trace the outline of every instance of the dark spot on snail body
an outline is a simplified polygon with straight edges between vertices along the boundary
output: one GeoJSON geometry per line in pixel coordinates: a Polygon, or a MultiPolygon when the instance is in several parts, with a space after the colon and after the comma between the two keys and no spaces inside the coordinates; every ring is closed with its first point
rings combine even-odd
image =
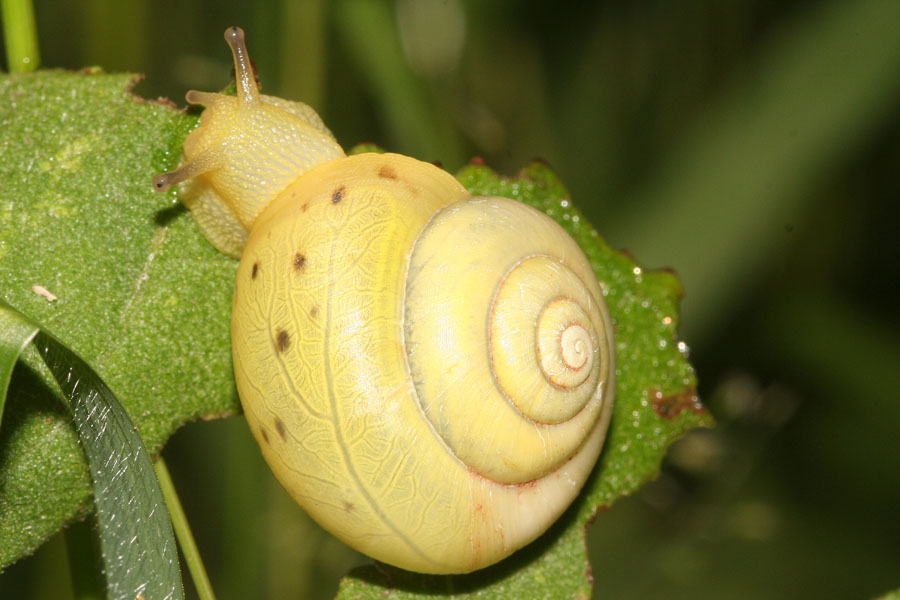
{"type": "Polygon", "coordinates": [[[265,428],[260,428],[260,433],[263,439],[266,444],[270,444],[268,434],[265,428]]]}
{"type": "Polygon", "coordinates": [[[254,262],[251,273],[251,279],[255,280],[258,274],[259,268],[258,262],[254,262]]]}
{"type": "Polygon", "coordinates": [[[706,410],[700,402],[695,386],[689,386],[680,392],[672,395],[663,395],[661,390],[655,387],[651,387],[648,391],[654,410],[657,414],[666,419],[673,419],[680,413],[685,410],[689,410],[697,414],[706,414],[706,410]]]}
{"type": "Polygon", "coordinates": [[[294,257],[293,262],[293,268],[298,271],[303,269],[305,265],[306,261],[306,257],[301,253],[297,252],[294,257]]]}
{"type": "Polygon", "coordinates": [[[287,441],[286,431],[286,427],[282,420],[278,417],[275,417],[274,421],[274,425],[277,432],[283,441],[287,441]]]}
{"type": "Polygon", "coordinates": [[[351,512],[354,510],[355,506],[354,504],[348,501],[344,501],[343,506],[344,504],[344,508],[347,512],[351,512]]]}
{"type": "Polygon", "coordinates": [[[397,173],[392,167],[385,165],[380,168],[378,172],[378,176],[382,178],[389,179],[397,179],[397,173]]]}
{"type": "Polygon", "coordinates": [[[345,191],[345,187],[341,186],[333,192],[331,200],[333,204],[339,203],[343,198],[345,191]]]}
{"type": "Polygon", "coordinates": [[[308,203],[304,203],[301,208],[301,212],[306,213],[309,207],[309,203],[307,202],[308,203]]]}
{"type": "Polygon", "coordinates": [[[319,312],[319,310],[318,306],[313,306],[310,310],[309,314],[312,318],[316,318],[319,312]]]}
{"type": "Polygon", "coordinates": [[[289,334],[283,329],[278,329],[276,333],[275,344],[277,349],[279,353],[284,354],[289,347],[290,347],[291,341],[289,334]]]}

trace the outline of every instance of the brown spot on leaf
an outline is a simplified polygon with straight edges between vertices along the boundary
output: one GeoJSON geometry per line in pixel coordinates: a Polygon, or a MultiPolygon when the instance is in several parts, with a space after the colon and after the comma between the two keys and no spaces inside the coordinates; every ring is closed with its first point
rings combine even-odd
{"type": "Polygon", "coordinates": [[[627,258],[633,262],[636,262],[633,254],[629,249],[625,248],[620,248],[618,251],[621,255],[627,258]]]}
{"type": "Polygon", "coordinates": [[[306,258],[301,252],[297,252],[294,257],[293,262],[293,268],[298,271],[303,269],[306,262],[306,258]]]}
{"type": "Polygon", "coordinates": [[[379,169],[378,174],[379,177],[387,179],[397,179],[397,174],[395,169],[389,166],[385,165],[379,169]]]}
{"type": "Polygon", "coordinates": [[[282,329],[278,329],[276,333],[275,339],[275,343],[277,350],[283,355],[290,346],[291,342],[290,335],[286,331],[282,329]]]}
{"type": "Polygon", "coordinates": [[[611,507],[607,504],[602,504],[595,507],[594,508],[588,517],[585,527],[589,526],[594,523],[594,522],[600,514],[606,512],[611,507]]]}
{"type": "Polygon", "coordinates": [[[680,392],[672,395],[663,395],[661,391],[656,387],[652,387],[648,390],[653,407],[656,413],[666,419],[672,419],[685,410],[689,410],[697,414],[706,414],[707,412],[700,401],[694,386],[689,386],[680,392]]]}
{"type": "MultiPolygon", "coordinates": [[[[592,573],[592,569],[590,563],[588,563],[585,570],[585,577],[589,584],[592,589],[594,582],[594,578],[592,573]]],[[[588,596],[579,593],[578,600],[583,600],[581,599],[587,600],[588,596]]]]}
{"type": "Polygon", "coordinates": [[[275,417],[274,421],[274,425],[277,432],[283,441],[287,441],[286,428],[285,424],[279,417],[275,417]]]}
{"type": "Polygon", "coordinates": [[[334,191],[332,195],[332,199],[331,200],[333,204],[337,204],[343,199],[345,191],[345,187],[341,186],[334,191]]]}

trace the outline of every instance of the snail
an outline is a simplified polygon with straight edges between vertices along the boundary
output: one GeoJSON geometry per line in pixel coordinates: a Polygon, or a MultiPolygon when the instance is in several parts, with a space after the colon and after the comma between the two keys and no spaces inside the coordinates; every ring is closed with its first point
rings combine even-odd
{"type": "Polygon", "coordinates": [[[612,325],[597,278],[580,247],[556,222],[537,210],[508,198],[471,196],[455,178],[437,166],[397,154],[346,155],[314,110],[306,105],[260,94],[240,28],[231,28],[224,34],[234,56],[237,97],[190,90],[186,101],[205,106],[198,127],[185,139],[183,165],[152,180],[160,192],[175,184],[202,232],[217,249],[240,259],[233,295],[232,348],[237,387],[246,419],[269,466],[284,487],[314,519],[344,542],[379,561],[423,573],[466,573],[495,563],[544,533],[577,496],[601,451],[613,404],[615,370],[612,325]]]}

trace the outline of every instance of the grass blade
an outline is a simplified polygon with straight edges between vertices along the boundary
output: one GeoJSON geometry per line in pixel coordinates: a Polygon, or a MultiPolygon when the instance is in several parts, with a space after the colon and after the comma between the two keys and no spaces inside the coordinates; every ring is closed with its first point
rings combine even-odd
{"type": "Polygon", "coordinates": [[[94,371],[75,354],[50,335],[41,330],[33,341],[70,404],[79,438],[87,458],[92,476],[102,552],[107,579],[108,599],[133,600],[140,597],[173,600],[184,598],[173,531],[152,463],[130,419],[111,391],[94,371]]]}
{"type": "Polygon", "coordinates": [[[39,327],[22,314],[0,301],[0,425],[2,425],[2,415],[8,388],[14,368],[22,351],[32,340],[39,330],[39,327]]]}
{"type": "Polygon", "coordinates": [[[152,462],[131,420],[111,391],[100,378],[80,357],[13,308],[0,300],[0,381],[4,399],[8,380],[14,364],[10,358],[19,354],[31,339],[68,400],[79,439],[88,461],[93,483],[101,550],[103,558],[107,585],[107,597],[111,600],[134,600],[138,598],[180,600],[184,597],[173,530],[152,462]]]}

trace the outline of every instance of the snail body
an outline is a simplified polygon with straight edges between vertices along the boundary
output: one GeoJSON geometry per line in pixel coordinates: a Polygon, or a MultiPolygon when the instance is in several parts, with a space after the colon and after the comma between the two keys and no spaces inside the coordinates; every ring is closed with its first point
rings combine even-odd
{"type": "Polygon", "coordinates": [[[584,254],[559,225],[538,211],[507,198],[471,196],[450,174],[430,164],[392,153],[346,156],[313,111],[258,95],[239,28],[225,33],[235,56],[238,98],[190,92],[187,100],[206,105],[199,128],[186,140],[184,166],[154,179],[157,190],[193,178],[181,189],[202,230],[218,249],[241,257],[233,296],[232,341],[236,381],[247,421],[276,477],[313,518],[346,543],[375,558],[406,569],[430,573],[462,573],[493,564],[537,537],[555,521],[580,491],[601,450],[612,408],[615,373],[611,322],[598,283],[584,254]]]}

